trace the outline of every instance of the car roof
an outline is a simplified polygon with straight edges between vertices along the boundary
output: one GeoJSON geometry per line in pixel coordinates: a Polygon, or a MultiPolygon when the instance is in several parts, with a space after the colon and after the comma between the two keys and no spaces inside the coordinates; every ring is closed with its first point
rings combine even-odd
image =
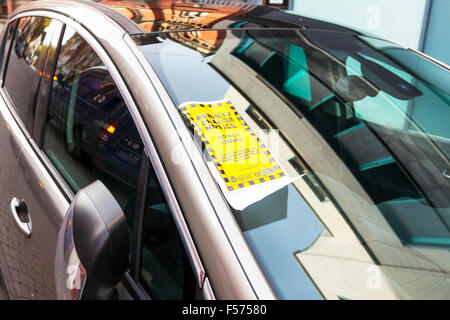
{"type": "MultiPolygon", "coordinates": [[[[236,28],[290,28],[359,33],[351,29],[331,23],[288,13],[272,7],[261,6],[245,2],[229,0],[135,0],[77,0],[67,1],[59,0],[65,4],[70,3],[92,7],[102,12],[117,23],[129,34],[151,33],[155,32],[215,29],[216,30],[236,28]]],[[[38,2],[44,4],[48,1],[33,1],[36,6],[38,2]]],[[[59,1],[52,0],[53,4],[59,1]]]]}

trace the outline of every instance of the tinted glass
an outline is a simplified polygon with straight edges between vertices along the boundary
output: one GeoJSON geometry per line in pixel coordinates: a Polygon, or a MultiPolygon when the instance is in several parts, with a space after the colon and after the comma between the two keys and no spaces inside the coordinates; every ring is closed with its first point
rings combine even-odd
{"type": "Polygon", "coordinates": [[[0,51],[0,73],[2,68],[3,70],[4,60],[8,52],[9,45],[7,48],[7,43],[11,40],[13,33],[17,23],[17,20],[14,21],[8,24],[4,30],[3,37],[1,40],[0,51]]]}
{"type": "MultiPolygon", "coordinates": [[[[231,208],[249,244],[279,298],[333,299],[392,298],[450,298],[450,289],[446,276],[450,270],[450,168],[449,164],[450,136],[450,72],[412,52],[388,42],[343,32],[335,33],[307,30],[250,30],[234,29],[222,34],[206,31],[136,36],[143,52],[159,76],[189,129],[196,138],[200,132],[191,124],[202,118],[185,118],[185,103],[190,108],[204,108],[209,101],[231,102],[234,111],[267,146],[293,182],[243,209],[231,208]],[[200,50],[199,44],[206,41],[213,45],[208,52],[200,50]]],[[[223,184],[215,157],[205,158],[219,187],[223,184]]],[[[212,142],[203,137],[198,140],[199,152],[205,151],[212,142]]],[[[217,126],[224,122],[220,119],[209,122],[217,126]]],[[[224,190],[225,199],[233,197],[224,190]]],[[[231,191],[236,198],[240,191],[231,191]]]]}
{"type": "Polygon", "coordinates": [[[35,101],[35,92],[30,92],[30,88],[35,88],[37,85],[41,76],[50,76],[48,75],[42,75],[41,71],[47,54],[47,49],[54,33],[61,24],[48,18],[42,17],[26,17],[20,19],[17,30],[12,43],[12,47],[8,63],[4,85],[9,96],[23,121],[27,120],[28,111],[33,105],[35,101]]]}
{"type": "MultiPolygon", "coordinates": [[[[44,151],[75,193],[90,183],[98,179],[110,190],[123,209],[128,223],[130,237],[135,218],[137,192],[143,149],[143,144],[130,114],[110,74],[98,56],[81,36],[67,26],[62,42],[52,86],[48,107],[48,114],[44,136],[44,151]]],[[[142,281],[151,296],[156,299],[179,299],[184,297],[187,279],[192,279],[193,275],[186,271],[189,266],[177,230],[154,172],[150,172],[142,230],[142,237],[143,246],[142,281]]]]}
{"type": "Polygon", "coordinates": [[[102,181],[113,194],[124,210],[128,206],[130,201],[134,201],[138,181],[143,145],[130,114],[110,74],[98,56],[87,43],[87,42],[67,26],[62,42],[52,86],[48,107],[48,114],[45,127],[44,142],[44,151],[75,193],[80,189],[98,179],[102,181]]]}
{"type": "MultiPolygon", "coordinates": [[[[194,298],[194,292],[196,281],[175,223],[165,198],[154,171],[150,169],[150,173],[148,179],[142,224],[142,251],[141,282],[152,299],[167,299],[171,300],[190,299],[194,298]]],[[[125,209],[125,213],[130,224],[135,210],[135,203],[130,203],[130,206],[125,209]]]]}

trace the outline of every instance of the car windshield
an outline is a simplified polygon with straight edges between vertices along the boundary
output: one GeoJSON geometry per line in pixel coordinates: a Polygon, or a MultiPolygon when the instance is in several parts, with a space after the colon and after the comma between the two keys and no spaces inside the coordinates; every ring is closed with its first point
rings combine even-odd
{"type": "MultiPolygon", "coordinates": [[[[277,164],[267,180],[289,178],[285,183],[255,190],[264,194],[245,204],[230,201],[233,197],[254,187],[251,180],[223,191],[233,213],[249,245],[277,296],[284,299],[416,299],[428,298],[450,299],[450,285],[448,278],[450,267],[450,71],[413,52],[386,41],[350,33],[292,29],[231,29],[227,30],[168,32],[135,36],[135,40],[166,88],[180,115],[195,136],[204,121],[195,127],[195,120],[211,116],[212,107],[223,108],[237,116],[262,148],[267,148],[277,164]],[[189,111],[210,110],[199,117],[189,111]]],[[[213,150],[205,161],[217,164],[208,168],[218,184],[230,186],[229,177],[222,172],[213,150]]],[[[197,140],[200,152],[211,144],[210,137],[203,135],[197,140]]],[[[205,123],[213,126],[222,123],[216,118],[205,123]]],[[[260,185],[269,186],[269,182],[261,181],[260,185]]],[[[226,134],[227,141],[234,136],[226,134]]]]}

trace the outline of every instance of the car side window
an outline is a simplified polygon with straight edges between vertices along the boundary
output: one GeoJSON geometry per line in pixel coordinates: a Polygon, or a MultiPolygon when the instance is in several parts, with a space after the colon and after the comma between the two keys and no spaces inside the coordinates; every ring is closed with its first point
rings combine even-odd
{"type": "MultiPolygon", "coordinates": [[[[145,199],[142,222],[141,239],[142,246],[141,251],[140,282],[152,299],[163,300],[171,300],[194,299],[196,284],[196,279],[192,269],[172,215],[165,198],[154,171],[151,168],[147,181],[147,185],[145,193],[145,199]]],[[[135,212],[134,208],[125,208],[127,218],[132,217],[127,212],[135,212]]]]}
{"type": "Polygon", "coordinates": [[[2,68],[4,68],[5,58],[7,55],[9,46],[7,46],[7,43],[11,40],[15,30],[18,20],[13,20],[15,21],[10,22],[5,28],[2,39],[1,38],[0,53],[0,73],[2,68]]]}
{"type": "Polygon", "coordinates": [[[57,27],[62,25],[58,22],[45,17],[25,17],[20,19],[13,41],[5,76],[4,86],[8,95],[12,101],[16,110],[24,123],[26,123],[29,109],[33,107],[35,102],[35,94],[30,92],[30,88],[35,88],[39,81],[40,77],[44,76],[41,71],[46,58],[47,48],[57,27]]]}
{"type": "MultiPolygon", "coordinates": [[[[70,27],[66,26],[59,53],[47,108],[47,117],[44,128],[43,149],[47,156],[68,184],[74,193],[96,180],[101,180],[114,196],[124,211],[131,235],[134,229],[137,195],[142,160],[145,156],[144,147],[136,127],[125,103],[109,72],[96,53],[83,38],[70,27]]],[[[176,227],[154,171],[150,168],[144,208],[143,224],[138,226],[142,231],[142,282],[151,297],[159,299],[175,299],[183,297],[191,284],[195,282],[194,277],[176,227]]]]}
{"type": "Polygon", "coordinates": [[[172,300],[193,299],[196,281],[184,248],[170,210],[164,200],[164,196],[154,180],[150,180],[147,190],[147,200],[146,200],[142,230],[142,255],[141,282],[149,293],[155,299],[167,299],[172,300]]]}
{"type": "Polygon", "coordinates": [[[101,180],[112,193],[123,209],[127,206],[129,201],[134,201],[138,180],[141,159],[143,152],[143,145],[131,116],[110,74],[98,56],[83,38],[67,25],[62,41],[53,80],[48,106],[47,118],[44,129],[43,150],[71,188],[74,193],[96,180],[101,180]]]}

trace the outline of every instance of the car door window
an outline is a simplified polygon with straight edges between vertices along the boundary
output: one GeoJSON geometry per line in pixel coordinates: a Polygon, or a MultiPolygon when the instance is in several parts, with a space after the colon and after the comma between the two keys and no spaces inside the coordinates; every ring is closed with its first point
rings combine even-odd
{"type": "MultiPolygon", "coordinates": [[[[147,185],[144,197],[143,214],[139,228],[142,229],[137,232],[141,237],[138,242],[142,244],[142,248],[139,248],[141,257],[140,274],[140,282],[151,298],[159,300],[164,299],[174,300],[189,299],[194,299],[196,284],[196,279],[192,269],[172,215],[155,173],[151,167],[147,179],[147,185]]],[[[130,202],[130,207],[125,208],[125,214],[128,220],[134,219],[135,207],[136,202],[130,202]]]]}
{"type": "Polygon", "coordinates": [[[5,61],[5,57],[6,57],[9,51],[9,44],[11,40],[15,30],[18,20],[14,20],[7,25],[2,37],[0,49],[0,73],[2,69],[3,71],[5,61]]]}
{"type": "Polygon", "coordinates": [[[24,17],[19,20],[18,27],[13,40],[5,76],[4,86],[18,113],[22,120],[26,123],[29,109],[34,106],[35,100],[35,91],[30,93],[30,88],[36,88],[39,82],[40,77],[50,75],[43,75],[41,71],[46,58],[47,50],[54,33],[57,28],[61,26],[61,23],[46,17],[24,17]]]}
{"type": "Polygon", "coordinates": [[[50,93],[44,130],[43,147],[44,152],[68,184],[74,193],[96,180],[101,180],[114,196],[124,211],[129,227],[130,234],[138,228],[142,228],[142,281],[150,296],[160,299],[171,299],[182,298],[189,284],[195,283],[194,277],[176,227],[153,169],[149,175],[146,195],[143,223],[134,228],[141,162],[144,156],[143,144],[130,113],[109,72],[98,56],[83,38],[70,27],[66,26],[59,53],[50,93]]]}
{"type": "Polygon", "coordinates": [[[44,130],[43,150],[66,181],[74,193],[96,180],[101,180],[113,194],[124,209],[135,196],[141,159],[143,151],[143,145],[129,112],[110,74],[98,56],[82,37],[67,25],[61,45],[52,85],[48,106],[47,118],[44,130]]]}

